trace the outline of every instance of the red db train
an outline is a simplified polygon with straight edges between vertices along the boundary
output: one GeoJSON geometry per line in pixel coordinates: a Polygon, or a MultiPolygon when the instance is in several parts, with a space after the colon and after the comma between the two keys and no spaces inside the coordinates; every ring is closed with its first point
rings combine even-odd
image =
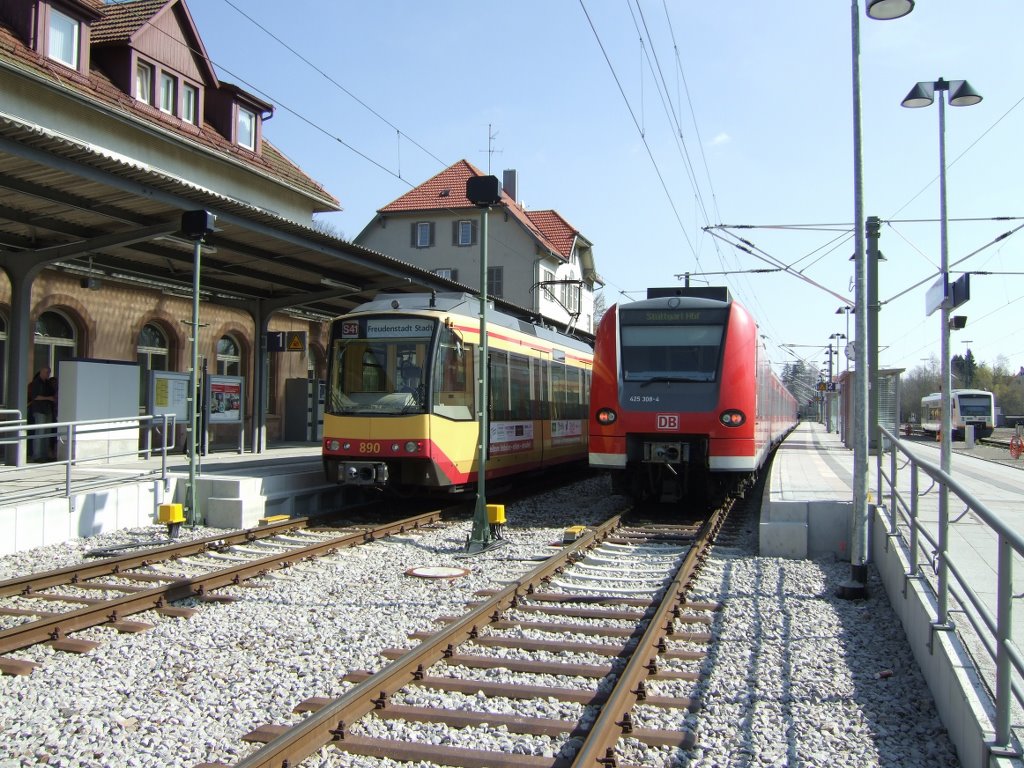
{"type": "Polygon", "coordinates": [[[796,426],[797,402],[772,371],[753,316],[722,287],[649,288],[647,299],[607,309],[596,335],[590,408],[589,459],[591,467],[612,471],[613,490],[639,500],[674,501],[685,499],[717,500],[746,490],[774,447],[796,426]]]}

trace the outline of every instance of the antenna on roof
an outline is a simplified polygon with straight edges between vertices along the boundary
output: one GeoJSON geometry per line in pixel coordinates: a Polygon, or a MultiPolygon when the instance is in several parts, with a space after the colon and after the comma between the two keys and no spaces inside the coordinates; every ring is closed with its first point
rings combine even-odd
{"type": "Polygon", "coordinates": [[[499,133],[492,131],[492,124],[488,124],[488,146],[487,150],[480,150],[482,151],[486,151],[488,155],[488,168],[487,173],[491,176],[491,164],[492,156],[496,153],[502,153],[502,151],[494,149],[494,141],[499,133]]]}

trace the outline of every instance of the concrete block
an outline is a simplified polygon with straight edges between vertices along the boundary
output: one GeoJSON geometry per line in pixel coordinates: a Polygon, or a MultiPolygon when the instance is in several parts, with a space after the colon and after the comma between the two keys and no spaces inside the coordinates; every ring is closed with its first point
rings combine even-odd
{"type": "Polygon", "coordinates": [[[783,557],[795,559],[806,559],[808,554],[807,523],[762,521],[759,527],[759,554],[764,557],[783,557]]]}
{"type": "Polygon", "coordinates": [[[816,558],[831,555],[844,560],[850,558],[850,531],[853,508],[853,501],[821,500],[808,501],[807,521],[809,526],[808,543],[809,557],[816,558]]]}
{"type": "Polygon", "coordinates": [[[807,523],[808,519],[809,504],[805,501],[787,501],[771,500],[768,506],[768,517],[770,521],[775,522],[807,523]]]}

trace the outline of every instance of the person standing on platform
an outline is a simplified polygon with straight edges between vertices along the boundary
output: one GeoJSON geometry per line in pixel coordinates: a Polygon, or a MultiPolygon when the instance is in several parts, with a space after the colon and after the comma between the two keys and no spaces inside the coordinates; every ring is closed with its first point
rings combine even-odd
{"type": "MultiPolygon", "coordinates": [[[[55,419],[56,403],[56,394],[50,375],[51,371],[49,367],[43,367],[35,375],[28,385],[28,420],[30,424],[40,424],[53,423],[55,419]]],[[[42,430],[34,430],[29,434],[30,448],[29,452],[30,461],[37,462],[51,461],[51,439],[48,431],[42,430]]]]}

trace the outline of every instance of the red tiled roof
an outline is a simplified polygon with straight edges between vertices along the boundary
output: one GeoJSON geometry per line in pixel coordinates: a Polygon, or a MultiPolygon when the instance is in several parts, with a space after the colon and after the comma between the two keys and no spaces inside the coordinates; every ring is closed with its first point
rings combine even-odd
{"type": "MultiPolygon", "coordinates": [[[[317,210],[332,211],[341,209],[338,200],[264,139],[261,153],[257,154],[233,144],[208,123],[196,126],[133,98],[118,88],[102,70],[93,65],[87,77],[41,55],[26,46],[12,30],[0,23],[0,65],[7,65],[17,69],[28,70],[48,81],[55,87],[70,90],[117,113],[126,114],[134,118],[153,124],[241,163],[282,182],[319,201],[320,206],[317,210]]],[[[135,2],[103,6],[108,9],[115,9],[121,6],[161,6],[177,0],[139,0],[135,2]]]]}
{"type": "Polygon", "coordinates": [[[103,18],[91,26],[90,36],[93,44],[128,43],[137,31],[165,7],[176,0],[136,0],[132,2],[120,2],[102,6],[103,18]]]}
{"type": "MultiPolygon", "coordinates": [[[[441,210],[475,209],[475,205],[466,197],[466,183],[469,178],[487,175],[464,159],[455,163],[377,211],[381,214],[441,210]]],[[[530,215],[502,190],[500,203],[543,247],[567,259],[569,252],[564,252],[542,229],[533,222],[530,215]]]]}
{"type": "MultiPolygon", "coordinates": [[[[411,211],[470,208],[475,207],[466,196],[466,182],[471,177],[484,175],[480,170],[464,160],[460,160],[379,210],[379,213],[391,213],[401,211],[411,211]]],[[[507,196],[502,192],[502,202],[506,202],[507,196]]]]}
{"type": "Polygon", "coordinates": [[[544,211],[527,211],[526,214],[536,227],[553,243],[560,254],[566,259],[570,258],[573,246],[579,232],[574,228],[559,214],[553,210],[544,211]]]}

